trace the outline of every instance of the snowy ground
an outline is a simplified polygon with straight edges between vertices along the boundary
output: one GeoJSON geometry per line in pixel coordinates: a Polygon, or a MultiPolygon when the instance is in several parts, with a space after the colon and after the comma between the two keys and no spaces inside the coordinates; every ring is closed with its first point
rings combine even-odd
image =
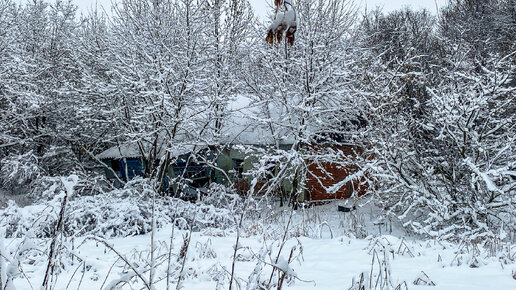
{"type": "MultiPolygon", "coordinates": [[[[384,235],[385,228],[389,233],[390,223],[382,227],[382,235],[378,235],[379,227],[373,224],[379,217],[370,207],[361,208],[354,215],[361,218],[362,229],[351,225],[352,219],[349,213],[336,212],[336,203],[299,211],[289,220],[289,212],[277,213],[274,219],[266,215],[254,224],[248,224],[242,232],[236,259],[234,289],[256,289],[259,285],[275,285],[280,277],[277,272],[271,280],[272,263],[288,273],[283,286],[289,289],[350,289],[353,279],[358,280],[362,272],[367,284],[384,283],[394,290],[399,284],[401,289],[516,289],[516,280],[512,277],[516,266],[508,257],[514,258],[516,246],[508,244],[498,245],[499,249],[513,249],[490,254],[486,249],[406,236],[394,223],[392,234],[384,235]],[[287,223],[290,237],[286,241],[279,256],[278,251],[287,223]],[[355,238],[359,235],[368,235],[364,238],[355,238]],[[255,236],[253,231],[261,233],[255,236]]],[[[205,229],[199,232],[193,232],[188,248],[184,249],[184,240],[189,231],[175,229],[171,256],[168,255],[172,228],[170,224],[156,232],[154,257],[155,271],[153,280],[155,289],[166,289],[167,264],[170,256],[170,288],[176,288],[178,277],[182,280],[181,285],[183,289],[228,289],[236,235],[235,230],[205,229]]],[[[58,264],[52,283],[56,289],[108,289],[119,281],[124,288],[140,289],[144,285],[138,278],[128,279],[135,271],[149,281],[149,256],[150,234],[137,236],[111,239],[107,241],[119,254],[133,266],[133,271],[115,253],[100,242],[78,238],[62,242],[68,249],[57,257],[58,264]]],[[[14,281],[15,289],[37,289],[42,283],[47,265],[46,254],[37,249],[44,249],[49,244],[47,240],[26,237],[22,239],[8,239],[4,241],[4,255],[10,255],[10,260],[18,259],[24,273],[18,273],[14,281]]]]}

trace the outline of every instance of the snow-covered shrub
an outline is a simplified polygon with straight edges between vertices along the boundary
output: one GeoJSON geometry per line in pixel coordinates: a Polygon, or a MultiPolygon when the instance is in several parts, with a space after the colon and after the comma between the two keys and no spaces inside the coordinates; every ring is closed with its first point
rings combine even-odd
{"type": "MultiPolygon", "coordinates": [[[[150,232],[152,228],[152,187],[143,179],[138,179],[128,183],[126,187],[103,194],[92,196],[73,196],[68,203],[65,213],[64,234],[68,236],[78,236],[93,235],[101,237],[120,237],[143,234],[150,232]]],[[[156,226],[159,228],[173,221],[181,228],[186,229],[191,227],[195,230],[211,227],[215,227],[223,229],[233,224],[233,219],[229,216],[230,210],[201,202],[193,203],[172,197],[158,197],[156,193],[154,205],[156,226]]],[[[21,208],[11,202],[8,207],[0,212],[0,226],[5,227],[8,237],[20,237],[31,228],[37,237],[50,237],[57,221],[62,198],[62,187],[56,183],[47,190],[55,195],[52,199],[21,208]]]]}
{"type": "MultiPolygon", "coordinates": [[[[36,232],[41,233],[38,235],[48,237],[53,230],[53,226],[57,217],[51,216],[50,214],[57,203],[47,206],[28,206],[24,208],[21,208],[16,205],[14,201],[9,201],[7,207],[0,211],[0,226],[5,229],[5,233],[6,237],[21,237],[32,229],[36,232]],[[46,222],[49,219],[54,222],[46,222]]],[[[55,209],[56,213],[59,210],[55,209]]]]}
{"type": "Polygon", "coordinates": [[[0,179],[2,182],[3,186],[10,186],[8,187],[20,186],[28,184],[40,175],[40,169],[38,165],[38,160],[31,150],[27,153],[19,155],[12,155],[2,159],[0,162],[0,179]]]}
{"type": "Polygon", "coordinates": [[[242,204],[242,196],[238,195],[234,188],[227,187],[223,185],[215,183],[212,183],[207,193],[202,197],[202,201],[208,205],[212,205],[218,208],[233,208],[237,207],[242,204]]]}
{"type": "Polygon", "coordinates": [[[10,254],[6,249],[4,245],[4,235],[3,231],[0,231],[0,289],[15,289],[14,286],[13,280],[17,277],[19,273],[18,266],[18,261],[16,258],[12,258],[10,254]]]}
{"type": "Polygon", "coordinates": [[[514,65],[506,58],[495,56],[482,60],[465,60],[462,50],[449,52],[448,62],[458,64],[442,68],[438,86],[428,86],[423,76],[398,72],[393,81],[399,93],[398,99],[382,99],[384,114],[378,118],[377,130],[373,136],[377,150],[379,189],[377,199],[383,207],[403,222],[406,228],[416,233],[444,239],[467,240],[480,240],[497,235],[502,228],[506,231],[516,231],[515,203],[516,193],[515,170],[516,166],[515,95],[516,89],[511,78],[515,69],[514,65]]]}
{"type": "Polygon", "coordinates": [[[33,182],[32,190],[27,194],[35,200],[51,200],[63,190],[64,190],[62,183],[58,177],[42,176],[33,182]]]}

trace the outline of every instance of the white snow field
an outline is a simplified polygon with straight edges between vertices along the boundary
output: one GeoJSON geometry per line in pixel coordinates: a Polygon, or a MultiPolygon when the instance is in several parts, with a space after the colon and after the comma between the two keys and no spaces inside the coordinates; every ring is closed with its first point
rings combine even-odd
{"type": "MultiPolygon", "coordinates": [[[[515,257],[516,248],[514,244],[500,242],[496,245],[486,246],[480,241],[477,245],[453,243],[407,236],[394,221],[379,226],[373,224],[378,218],[378,212],[368,205],[349,213],[337,212],[337,201],[329,204],[296,211],[274,209],[257,220],[249,220],[241,228],[234,268],[234,281],[231,289],[258,289],[277,288],[282,275],[286,272],[282,287],[287,289],[516,289],[516,281],[513,277],[516,270],[515,257]],[[271,276],[273,264],[277,270],[271,276]],[[284,229],[289,225],[286,237],[284,229]]],[[[154,268],[151,289],[167,289],[167,267],[169,271],[169,289],[179,288],[184,289],[228,289],[237,234],[233,226],[225,230],[207,227],[198,231],[193,231],[187,248],[184,242],[191,232],[176,227],[173,232],[172,249],[170,249],[172,226],[168,224],[157,230],[154,237],[155,248],[153,258],[149,255],[151,233],[127,237],[102,239],[95,236],[57,239],[62,246],[56,257],[55,269],[49,283],[49,289],[145,289],[150,283],[150,269],[154,268]]],[[[40,289],[48,266],[48,250],[50,239],[39,239],[31,236],[30,231],[23,238],[5,239],[0,247],[7,262],[3,263],[3,281],[9,280],[6,289],[40,289]]]]}

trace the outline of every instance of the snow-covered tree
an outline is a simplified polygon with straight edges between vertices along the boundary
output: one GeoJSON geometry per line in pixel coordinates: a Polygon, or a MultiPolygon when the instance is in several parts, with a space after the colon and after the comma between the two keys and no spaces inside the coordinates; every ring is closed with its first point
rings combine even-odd
{"type": "Polygon", "coordinates": [[[252,9],[248,1],[224,0],[213,0],[207,2],[207,11],[210,15],[207,20],[207,29],[203,32],[203,36],[207,41],[206,53],[202,56],[206,61],[205,71],[206,75],[205,93],[208,98],[206,101],[210,106],[211,115],[209,118],[213,120],[212,126],[216,135],[220,133],[224,120],[228,114],[228,105],[230,101],[235,99],[242,87],[240,75],[242,62],[240,61],[244,55],[242,49],[246,44],[251,33],[255,21],[252,9]]]}
{"type": "Polygon", "coordinates": [[[284,183],[291,183],[291,192],[286,193],[290,201],[294,202],[303,193],[309,164],[326,162],[339,163],[343,166],[347,159],[333,146],[350,143],[360,144],[362,140],[356,122],[360,123],[362,105],[360,99],[353,98],[349,84],[353,82],[349,69],[354,65],[350,38],[350,29],[355,19],[355,10],[349,1],[320,0],[318,1],[299,1],[295,7],[297,22],[296,40],[293,46],[285,42],[277,42],[271,47],[261,39],[257,50],[251,54],[249,69],[251,74],[245,76],[252,104],[259,112],[255,117],[257,122],[270,134],[270,146],[263,151],[265,157],[255,173],[267,176],[273,172],[273,178],[267,177],[267,190],[274,190],[284,183]]]}
{"type": "Polygon", "coordinates": [[[419,233],[446,238],[478,239],[487,236],[494,236],[502,227],[514,229],[514,204],[515,182],[513,177],[514,159],[514,86],[511,79],[514,74],[513,54],[500,55],[494,50],[485,57],[471,57],[469,53],[474,48],[464,42],[448,38],[444,35],[429,36],[435,38],[430,42],[439,44],[440,60],[434,61],[430,70],[423,67],[429,61],[417,54],[420,49],[409,42],[403,49],[416,54],[399,62],[375,58],[375,52],[369,57],[370,62],[364,83],[368,86],[370,107],[376,118],[371,118],[373,131],[370,136],[376,152],[379,186],[378,198],[386,208],[400,218],[407,227],[419,233]]]}
{"type": "Polygon", "coordinates": [[[34,1],[18,7],[10,1],[1,1],[2,31],[2,65],[0,91],[1,104],[0,109],[2,127],[3,155],[21,155],[31,152],[42,161],[38,163],[47,174],[54,174],[75,168],[73,141],[74,137],[70,136],[70,128],[76,125],[78,121],[75,117],[74,104],[77,97],[67,94],[69,88],[77,85],[78,73],[71,55],[74,34],[78,24],[75,19],[76,7],[69,1],[57,1],[51,4],[41,1],[34,1]]]}
{"type": "Polygon", "coordinates": [[[468,57],[487,57],[490,52],[494,52],[502,54],[507,54],[515,50],[516,36],[516,1],[512,0],[451,0],[447,6],[441,11],[439,25],[439,29],[442,35],[451,40],[459,40],[458,43],[466,43],[469,45],[462,48],[468,50],[468,57]]]}

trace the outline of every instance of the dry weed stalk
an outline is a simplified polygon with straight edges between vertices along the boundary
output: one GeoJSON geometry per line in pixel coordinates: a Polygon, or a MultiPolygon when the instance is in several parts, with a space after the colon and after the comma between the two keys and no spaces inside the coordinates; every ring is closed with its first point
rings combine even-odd
{"type": "Polygon", "coordinates": [[[357,281],[354,277],[352,280],[352,284],[349,290],[372,290],[395,289],[395,290],[408,289],[407,283],[403,282],[399,284],[394,287],[392,281],[392,277],[391,268],[388,256],[387,251],[383,250],[383,257],[381,258],[376,249],[372,249],[372,254],[371,267],[369,273],[363,272],[359,275],[359,279],[357,281]]]}
{"type": "Polygon", "coordinates": [[[121,254],[111,245],[106,241],[102,239],[95,237],[87,237],[83,242],[83,243],[88,240],[93,240],[104,245],[107,249],[111,250],[119,259],[123,261],[125,265],[127,265],[142,282],[144,284],[144,288],[151,290],[151,288],[148,282],[143,276],[143,274],[141,273],[135,268],[133,264],[129,262],[127,258],[121,254]]]}
{"type": "Polygon", "coordinates": [[[436,286],[436,284],[432,279],[431,281],[430,277],[423,271],[422,270],[420,276],[413,281],[413,284],[416,285],[432,286],[436,286]]]}
{"type": "MultiPolygon", "coordinates": [[[[284,230],[284,232],[277,255],[275,259],[274,264],[278,263],[279,258],[281,254],[283,248],[286,242],[288,231],[290,224],[291,223],[294,210],[292,209],[291,208],[289,218],[284,230]]],[[[268,288],[272,280],[274,273],[274,272],[277,267],[274,267],[271,273],[269,280],[267,284],[267,286],[268,288]]]]}
{"type": "Polygon", "coordinates": [[[64,193],[63,199],[56,227],[55,226],[54,236],[51,242],[50,246],[48,262],[43,281],[42,286],[45,289],[49,289],[49,280],[53,277],[55,270],[56,266],[55,262],[56,250],[58,239],[62,239],[63,235],[62,231],[64,224],[64,219],[66,207],[69,196],[73,196],[73,188],[77,183],[79,177],[72,175],[66,181],[63,177],[61,180],[65,188],[64,193]]]}

